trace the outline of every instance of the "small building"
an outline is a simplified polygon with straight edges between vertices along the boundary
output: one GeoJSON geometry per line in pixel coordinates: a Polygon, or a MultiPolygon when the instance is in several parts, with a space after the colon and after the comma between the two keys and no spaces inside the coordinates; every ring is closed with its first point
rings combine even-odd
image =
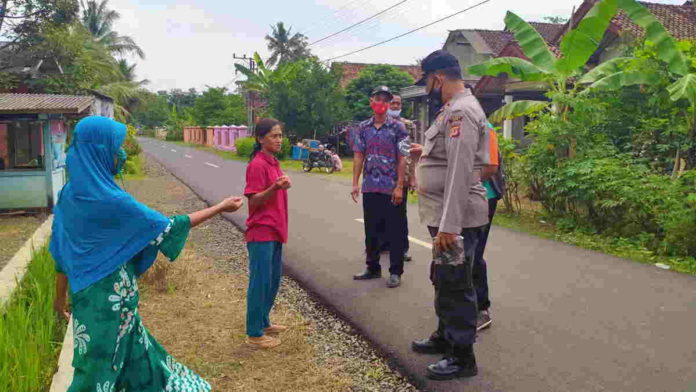
{"type": "Polygon", "coordinates": [[[0,210],[52,208],[57,201],[58,193],[66,182],[65,162],[67,145],[71,128],[78,119],[90,115],[100,115],[113,118],[113,100],[105,95],[95,93],[95,95],[83,96],[54,95],[46,94],[0,94],[0,210]]]}

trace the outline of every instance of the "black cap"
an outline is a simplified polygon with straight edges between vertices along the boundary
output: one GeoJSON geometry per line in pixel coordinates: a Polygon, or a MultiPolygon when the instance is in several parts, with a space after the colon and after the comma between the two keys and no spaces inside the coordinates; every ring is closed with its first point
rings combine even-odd
{"type": "Polygon", "coordinates": [[[393,95],[388,86],[379,86],[373,90],[370,96],[372,97],[380,93],[384,93],[390,96],[390,100],[393,99],[393,95]]]}
{"type": "Polygon", "coordinates": [[[438,50],[428,55],[421,63],[422,77],[414,85],[425,86],[428,75],[434,72],[445,69],[456,69],[461,76],[461,70],[459,62],[455,56],[448,52],[443,50],[438,50]]]}

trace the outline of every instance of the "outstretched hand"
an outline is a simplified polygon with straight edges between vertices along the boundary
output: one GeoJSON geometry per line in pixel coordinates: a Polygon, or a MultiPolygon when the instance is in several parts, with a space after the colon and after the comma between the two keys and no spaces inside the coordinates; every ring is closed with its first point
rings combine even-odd
{"type": "Polygon", "coordinates": [[[231,196],[223,200],[219,205],[222,212],[235,212],[243,206],[244,202],[242,197],[235,196],[231,196]]]}

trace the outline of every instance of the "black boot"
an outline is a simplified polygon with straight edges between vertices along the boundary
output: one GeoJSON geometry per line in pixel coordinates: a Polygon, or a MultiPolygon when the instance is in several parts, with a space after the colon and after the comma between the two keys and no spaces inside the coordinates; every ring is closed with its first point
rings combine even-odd
{"type": "Polygon", "coordinates": [[[473,350],[473,345],[453,349],[453,355],[449,355],[445,357],[440,361],[427,367],[427,377],[434,380],[449,380],[462,377],[472,377],[478,374],[475,357],[473,350]]]}
{"type": "Polygon", "coordinates": [[[381,271],[371,271],[367,268],[363,273],[352,276],[354,280],[364,280],[377,279],[381,278],[381,271]]]}
{"type": "Polygon", "coordinates": [[[425,339],[420,340],[416,340],[412,342],[412,351],[423,354],[441,354],[446,352],[449,346],[445,340],[445,339],[440,336],[438,332],[434,332],[431,336],[425,339]]]}

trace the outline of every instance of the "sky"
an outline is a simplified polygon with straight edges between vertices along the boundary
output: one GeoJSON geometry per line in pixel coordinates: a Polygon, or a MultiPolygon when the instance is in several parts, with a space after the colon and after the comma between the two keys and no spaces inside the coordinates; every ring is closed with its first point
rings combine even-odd
{"type": "MultiPolygon", "coordinates": [[[[153,91],[176,88],[187,90],[192,87],[201,90],[209,86],[234,88],[236,81],[243,80],[243,76],[235,74],[234,55],[252,55],[256,50],[265,60],[269,55],[264,37],[271,32],[271,25],[281,21],[292,28],[292,32],[300,32],[306,35],[311,43],[334,33],[395,4],[402,3],[376,18],[335,37],[310,46],[311,51],[322,60],[327,60],[393,37],[481,2],[482,0],[264,0],[259,1],[219,0],[111,0],[108,5],[122,15],[114,27],[120,34],[132,36],[147,54],[144,60],[136,59],[138,78],[150,80],[148,88],[153,91]]],[[[581,4],[583,0],[491,0],[483,5],[422,30],[380,46],[336,60],[366,63],[412,64],[429,53],[441,48],[450,30],[461,29],[503,29],[505,12],[511,10],[529,21],[542,21],[545,16],[569,17],[573,9],[581,4]]],[[[685,0],[652,0],[664,4],[683,4],[685,0]]]]}

